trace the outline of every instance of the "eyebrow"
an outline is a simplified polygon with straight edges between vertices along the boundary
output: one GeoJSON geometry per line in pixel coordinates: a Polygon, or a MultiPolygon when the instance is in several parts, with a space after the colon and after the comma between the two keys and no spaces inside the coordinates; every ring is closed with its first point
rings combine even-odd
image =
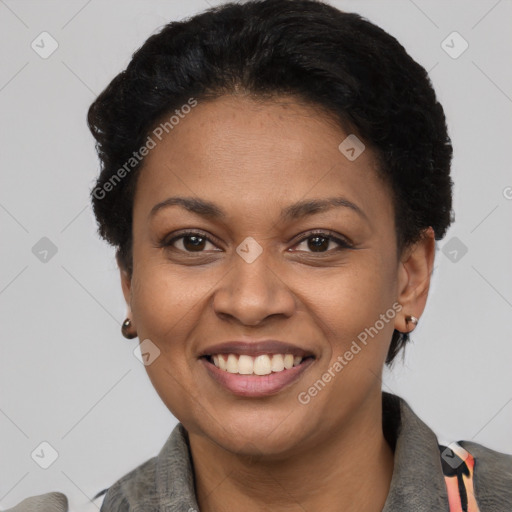
{"type": "MultiPolygon", "coordinates": [[[[345,207],[351,209],[365,219],[368,220],[368,218],[362,209],[354,203],[342,197],[332,197],[323,199],[303,200],[288,206],[281,211],[280,218],[281,222],[288,222],[311,215],[329,210],[338,207],[345,207]]],[[[190,212],[209,219],[216,220],[225,219],[227,216],[223,210],[215,204],[209,201],[201,199],[188,197],[171,197],[154,205],[150,212],[149,217],[153,217],[158,211],[171,206],[180,206],[190,212]]]]}

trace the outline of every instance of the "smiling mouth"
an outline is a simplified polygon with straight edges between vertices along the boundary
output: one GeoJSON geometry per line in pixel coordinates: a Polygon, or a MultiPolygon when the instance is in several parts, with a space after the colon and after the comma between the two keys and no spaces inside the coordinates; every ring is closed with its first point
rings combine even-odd
{"type": "Polygon", "coordinates": [[[313,358],[313,356],[298,356],[291,354],[262,354],[254,357],[246,354],[237,354],[232,353],[228,354],[215,354],[203,356],[206,361],[223,371],[233,374],[262,376],[284,372],[302,364],[304,362],[313,358]]]}

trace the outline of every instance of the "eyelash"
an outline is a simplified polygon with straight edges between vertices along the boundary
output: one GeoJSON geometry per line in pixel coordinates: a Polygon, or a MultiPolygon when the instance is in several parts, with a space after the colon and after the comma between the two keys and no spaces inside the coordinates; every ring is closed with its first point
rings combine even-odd
{"type": "MultiPolygon", "coordinates": [[[[332,232],[328,230],[314,230],[306,234],[294,244],[298,245],[307,240],[316,236],[328,239],[337,243],[339,247],[335,249],[331,249],[324,252],[315,253],[311,251],[311,254],[327,254],[331,252],[346,249],[353,249],[354,245],[347,239],[337,236],[332,232]]],[[[158,247],[163,248],[172,247],[173,243],[188,236],[195,236],[205,240],[215,245],[215,244],[206,233],[199,231],[185,231],[167,241],[166,239],[159,243],[158,247]]],[[[184,252],[187,254],[194,254],[193,251],[179,251],[184,252]]],[[[195,254],[200,254],[205,251],[199,251],[195,254]]]]}

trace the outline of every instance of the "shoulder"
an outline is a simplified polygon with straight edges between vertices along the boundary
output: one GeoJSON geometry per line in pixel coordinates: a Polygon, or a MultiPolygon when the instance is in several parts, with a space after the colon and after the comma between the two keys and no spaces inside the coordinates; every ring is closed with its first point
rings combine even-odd
{"type": "Polygon", "coordinates": [[[98,512],[101,506],[102,498],[98,495],[91,499],[78,499],[73,502],[63,493],[55,491],[43,494],[31,496],[25,499],[12,508],[5,510],[5,512],[51,512],[98,512]]]}
{"type": "Polygon", "coordinates": [[[57,492],[50,492],[40,495],[30,496],[15,506],[4,511],[7,512],[42,512],[46,511],[61,512],[68,512],[68,499],[63,493],[57,492]]]}
{"type": "Polygon", "coordinates": [[[473,456],[475,462],[474,467],[474,485],[475,495],[480,506],[483,511],[498,512],[509,510],[512,504],[512,455],[495,451],[480,444],[470,441],[460,441],[457,443],[473,456]]]}

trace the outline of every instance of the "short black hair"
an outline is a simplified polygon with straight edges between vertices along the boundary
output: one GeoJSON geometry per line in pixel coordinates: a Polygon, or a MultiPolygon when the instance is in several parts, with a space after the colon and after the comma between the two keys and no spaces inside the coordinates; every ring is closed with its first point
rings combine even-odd
{"type": "MultiPolygon", "coordinates": [[[[375,152],[379,165],[379,173],[392,189],[398,251],[417,242],[429,226],[433,227],[437,241],[442,238],[453,219],[450,170],[452,147],[442,106],[438,101],[426,70],[411,58],[396,39],[358,14],[343,12],[319,0],[253,0],[242,3],[226,3],[181,21],[169,22],[157,33],[150,36],[134,54],[127,68],[115,77],[89,108],[88,125],[96,141],[96,147],[101,163],[101,172],[91,192],[91,198],[100,236],[117,248],[116,257],[123,268],[132,274],[132,211],[137,178],[141,165],[138,161],[119,179],[120,171],[144,143],[153,127],[165,116],[191,100],[206,100],[241,91],[259,99],[271,99],[286,95],[319,107],[335,117],[343,129],[355,134],[375,152]]],[[[408,340],[408,334],[395,330],[386,360],[389,365],[408,340]]]]}

